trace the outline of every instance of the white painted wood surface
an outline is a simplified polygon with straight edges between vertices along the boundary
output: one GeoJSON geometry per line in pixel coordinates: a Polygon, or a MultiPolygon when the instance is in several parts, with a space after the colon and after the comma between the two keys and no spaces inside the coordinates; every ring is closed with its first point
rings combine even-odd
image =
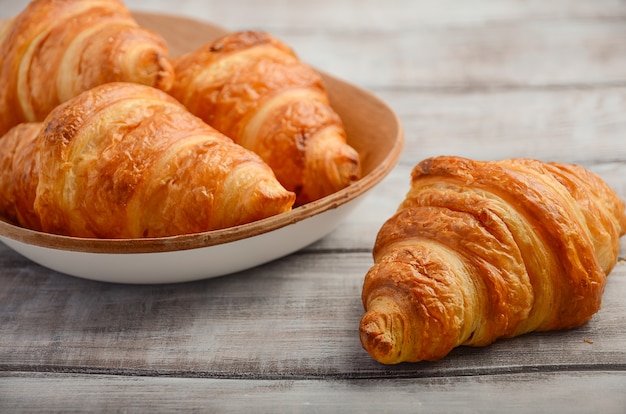
{"type": "MultiPolygon", "coordinates": [[[[97,283],[61,275],[39,267],[0,244],[0,412],[114,411],[287,412],[585,412],[620,413],[626,412],[626,241],[622,240],[621,260],[609,278],[602,309],[587,325],[571,331],[531,334],[479,349],[459,348],[441,362],[386,366],[374,362],[360,346],[357,329],[362,310],[360,295],[363,278],[372,261],[370,253],[378,228],[395,209],[407,190],[411,166],[427,156],[451,153],[485,160],[520,156],[579,163],[599,174],[626,199],[626,3],[617,0],[579,1],[572,0],[370,1],[342,0],[307,2],[232,0],[227,2],[126,0],[130,9],[182,15],[235,30],[252,28],[270,31],[288,42],[304,60],[329,73],[376,93],[398,113],[406,131],[406,145],[400,164],[333,233],[299,253],[246,272],[188,284],[155,286],[128,286],[97,283]]],[[[0,17],[6,18],[24,8],[26,1],[1,1],[0,17]]]]}

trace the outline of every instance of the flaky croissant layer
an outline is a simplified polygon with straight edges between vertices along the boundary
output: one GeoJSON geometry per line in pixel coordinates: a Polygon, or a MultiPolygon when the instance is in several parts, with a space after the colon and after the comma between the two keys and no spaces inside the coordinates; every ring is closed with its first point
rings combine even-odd
{"type": "Polygon", "coordinates": [[[165,90],[170,88],[174,80],[174,71],[169,58],[167,45],[162,37],[153,32],[140,27],[121,0],[34,0],[0,31],[0,55],[2,59],[0,69],[0,136],[18,123],[40,121],[57,105],[93,87],[104,83],[118,81],[139,83],[165,90]]]}
{"type": "Polygon", "coordinates": [[[619,251],[619,239],[626,231],[624,203],[601,178],[580,166],[523,159],[482,162],[456,157],[437,157],[423,160],[413,170],[410,190],[396,213],[380,229],[373,252],[375,263],[365,277],[362,298],[366,312],[360,321],[360,337],[363,346],[376,361],[388,364],[440,359],[459,345],[485,346],[502,337],[511,337],[529,332],[573,328],[585,323],[599,310],[607,276],[615,265],[619,251]]]}
{"type": "Polygon", "coordinates": [[[192,112],[236,142],[260,155],[270,166],[283,186],[297,194],[297,204],[306,204],[342,189],[361,178],[361,160],[356,150],[349,145],[342,121],[331,106],[321,75],[298,59],[289,47],[271,35],[262,32],[244,31],[229,34],[174,60],[176,79],[170,92],[192,112]]]}
{"type": "Polygon", "coordinates": [[[118,238],[159,237],[201,232],[244,224],[288,211],[295,201],[295,195],[282,187],[269,167],[256,154],[243,148],[190,113],[177,100],[155,88],[133,83],[108,83],[86,91],[55,108],[43,123],[15,127],[0,140],[0,162],[7,165],[7,171],[0,176],[0,196],[13,202],[1,213],[21,225],[53,233],[79,237],[118,238]]]}
{"type": "Polygon", "coordinates": [[[42,123],[23,123],[11,128],[5,135],[0,137],[0,215],[11,222],[20,224],[24,227],[36,230],[41,230],[40,220],[33,207],[39,175],[37,158],[38,160],[37,138],[42,130],[42,123]]]}

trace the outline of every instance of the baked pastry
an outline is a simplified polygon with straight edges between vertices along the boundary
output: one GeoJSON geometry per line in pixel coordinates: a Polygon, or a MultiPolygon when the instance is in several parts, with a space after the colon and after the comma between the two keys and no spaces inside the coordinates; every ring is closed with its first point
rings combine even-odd
{"type": "MultiPolygon", "coordinates": [[[[270,168],[254,153],[243,148],[190,113],[175,99],[158,89],[134,83],[108,83],[86,91],[55,108],[41,125],[39,134],[33,135],[31,127],[17,127],[0,140],[0,144],[13,149],[11,175],[1,174],[0,191],[5,193],[17,190],[6,181],[22,179],[23,195],[6,199],[32,200],[32,210],[38,218],[41,231],[79,237],[120,238],[158,237],[194,233],[240,225],[288,211],[295,200],[295,194],[287,191],[279,184],[270,168]],[[16,145],[12,133],[24,132],[16,145]]],[[[24,216],[30,217],[28,202],[15,202],[14,208],[27,213],[3,213],[9,219],[17,219],[18,224],[34,227],[31,220],[20,220],[24,216]]],[[[6,153],[7,148],[0,148],[0,153],[6,153]]],[[[1,163],[9,164],[5,156],[1,163]]]]}
{"type": "Polygon", "coordinates": [[[348,186],[361,177],[360,155],[348,143],[341,119],[329,104],[329,98],[320,74],[298,59],[291,49],[273,36],[262,32],[245,31],[229,34],[174,60],[176,79],[170,93],[183,103],[190,111],[243,146],[257,153],[270,165],[285,188],[297,194],[296,204],[303,204],[323,197],[348,186]]]}
{"type": "Polygon", "coordinates": [[[34,201],[38,182],[37,139],[42,127],[42,123],[22,123],[10,129],[0,140],[0,214],[10,222],[17,223],[24,227],[40,231],[41,227],[38,215],[34,211],[34,201]]]}
{"type": "Polygon", "coordinates": [[[165,41],[154,32],[141,28],[121,1],[117,0],[35,0],[0,30],[0,55],[2,59],[0,70],[0,135],[6,133],[14,125],[24,122],[42,121],[54,107],[86,90],[103,83],[117,81],[135,82],[166,90],[173,84],[174,73],[165,41]]]}
{"type": "Polygon", "coordinates": [[[366,312],[360,321],[360,337],[363,346],[375,360],[388,364],[440,359],[459,345],[486,346],[499,338],[510,337],[530,332],[565,329],[583,325],[600,308],[606,277],[615,265],[619,251],[619,239],[626,231],[624,203],[598,176],[579,166],[522,159],[482,162],[456,157],[437,157],[421,161],[413,170],[410,190],[396,213],[380,229],[373,252],[375,263],[365,277],[362,298],[366,312]]]}

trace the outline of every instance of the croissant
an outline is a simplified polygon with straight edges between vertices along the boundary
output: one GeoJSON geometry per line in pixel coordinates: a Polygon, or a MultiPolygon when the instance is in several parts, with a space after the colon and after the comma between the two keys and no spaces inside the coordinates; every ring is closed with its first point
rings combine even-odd
{"type": "Polygon", "coordinates": [[[194,233],[240,225],[288,211],[295,201],[295,195],[281,186],[270,168],[254,153],[243,148],[190,113],[175,99],[158,89],[134,83],[110,83],[92,88],[56,107],[42,123],[22,125],[14,128],[0,140],[0,163],[7,166],[0,177],[0,197],[12,201],[13,209],[3,206],[3,216],[20,224],[52,233],[81,237],[118,238],[158,237],[194,233]]]}
{"type": "Polygon", "coordinates": [[[37,143],[37,138],[42,128],[43,123],[22,123],[10,129],[0,140],[0,212],[9,222],[19,223],[24,227],[36,230],[42,230],[38,215],[34,211],[33,205],[38,182],[37,143]]]}
{"type": "Polygon", "coordinates": [[[358,152],[348,145],[343,123],[329,103],[329,98],[320,74],[301,61],[288,46],[267,33],[246,31],[229,34],[194,51],[174,59],[176,79],[170,93],[183,103],[190,111],[241,145],[257,153],[270,165],[285,188],[297,194],[296,204],[300,205],[323,197],[348,186],[361,177],[361,165],[358,152]]]}
{"type": "Polygon", "coordinates": [[[54,107],[88,89],[107,82],[120,81],[141,83],[168,91],[173,82],[174,73],[165,42],[157,33],[141,28],[121,1],[117,0],[34,0],[0,30],[0,55],[2,59],[0,70],[0,134],[4,134],[14,125],[24,122],[42,121],[54,107]]]}
{"type": "Polygon", "coordinates": [[[413,168],[411,187],[396,213],[381,227],[373,250],[374,264],[365,276],[362,293],[365,312],[360,323],[360,339],[365,350],[377,361],[387,364],[441,359],[457,346],[485,346],[500,338],[517,336],[529,332],[572,328],[584,324],[600,307],[607,276],[617,261],[620,246],[619,239],[626,231],[624,203],[598,176],[579,166],[522,159],[482,162],[456,157],[437,157],[423,160],[413,168]]]}

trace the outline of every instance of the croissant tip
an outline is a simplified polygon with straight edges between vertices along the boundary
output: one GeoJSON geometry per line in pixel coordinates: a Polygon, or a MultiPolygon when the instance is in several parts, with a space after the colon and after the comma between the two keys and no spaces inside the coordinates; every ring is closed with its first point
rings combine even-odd
{"type": "Polygon", "coordinates": [[[386,364],[394,364],[400,362],[397,358],[398,354],[397,349],[397,344],[392,332],[385,328],[386,324],[385,319],[382,315],[369,312],[364,315],[361,321],[359,330],[361,343],[364,349],[377,361],[386,364]]]}
{"type": "MultiPolygon", "coordinates": [[[[345,156],[340,159],[336,160],[336,167],[339,172],[342,182],[350,184],[359,180],[362,176],[361,165],[360,160],[358,155],[355,151],[351,151],[345,156]]],[[[353,148],[348,148],[351,150],[353,148]]]]}

